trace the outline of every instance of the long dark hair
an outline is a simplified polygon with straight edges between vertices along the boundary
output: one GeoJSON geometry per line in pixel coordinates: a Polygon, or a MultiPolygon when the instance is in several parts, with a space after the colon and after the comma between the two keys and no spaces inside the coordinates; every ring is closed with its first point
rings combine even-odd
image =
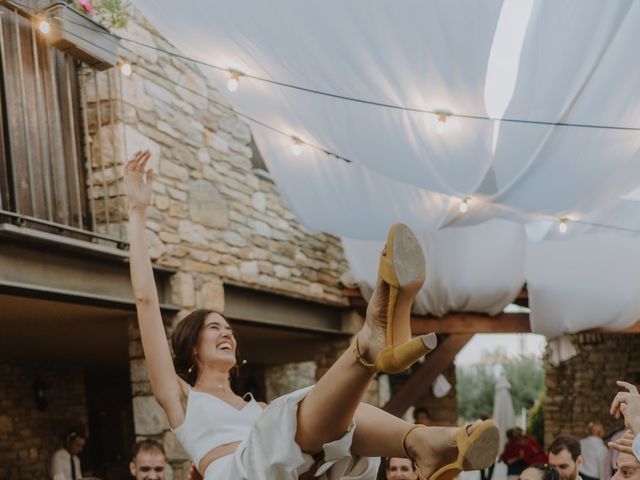
{"type": "MultiPolygon", "coordinates": [[[[197,309],[186,316],[177,324],[172,336],[172,346],[174,354],[174,367],[178,375],[192,387],[195,383],[199,374],[198,368],[193,353],[194,348],[197,344],[200,332],[204,326],[206,318],[211,314],[215,313],[224,318],[229,323],[227,318],[221,313],[213,310],[205,309],[197,309]]],[[[232,371],[232,375],[236,375],[240,364],[238,350],[236,347],[236,365],[232,371]]]]}

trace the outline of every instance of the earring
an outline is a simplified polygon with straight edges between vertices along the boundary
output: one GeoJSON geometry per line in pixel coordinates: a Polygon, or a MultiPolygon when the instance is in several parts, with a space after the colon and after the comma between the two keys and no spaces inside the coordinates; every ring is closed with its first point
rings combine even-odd
{"type": "Polygon", "coordinates": [[[194,365],[193,365],[186,371],[190,374],[193,373],[194,369],[194,365]]]}

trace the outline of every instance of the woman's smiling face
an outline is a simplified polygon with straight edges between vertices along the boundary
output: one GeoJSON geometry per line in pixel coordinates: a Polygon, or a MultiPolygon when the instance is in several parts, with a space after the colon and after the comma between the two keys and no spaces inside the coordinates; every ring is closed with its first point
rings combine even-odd
{"type": "Polygon", "coordinates": [[[201,364],[230,369],[236,364],[236,350],[237,344],[230,325],[223,316],[217,313],[211,313],[206,318],[203,326],[199,334],[198,343],[194,353],[196,357],[201,364]]]}

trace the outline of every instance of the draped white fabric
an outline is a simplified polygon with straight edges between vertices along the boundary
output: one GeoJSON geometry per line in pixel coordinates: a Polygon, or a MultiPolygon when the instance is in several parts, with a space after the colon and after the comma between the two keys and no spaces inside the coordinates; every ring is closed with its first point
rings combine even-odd
{"type": "MultiPolygon", "coordinates": [[[[420,237],[428,257],[428,279],[415,307],[418,312],[442,315],[450,311],[500,312],[528,283],[533,330],[551,336],[598,326],[626,327],[640,318],[640,284],[636,277],[640,260],[640,204],[637,189],[640,185],[640,132],[634,131],[448,117],[441,135],[433,129],[434,116],[314,94],[242,77],[237,93],[226,92],[227,73],[203,68],[237,111],[349,159],[352,164],[305,146],[300,157],[291,152],[291,139],[250,121],[254,138],[277,184],[293,211],[307,227],[343,236],[346,254],[357,280],[374,284],[377,255],[389,225],[397,220],[409,224],[420,237]],[[557,231],[560,216],[576,220],[564,236],[557,231]],[[468,210],[464,215],[457,208],[468,195],[468,210]]],[[[388,2],[364,0],[273,0],[193,0],[187,2],[136,0],[135,4],[163,36],[187,56],[261,77],[356,98],[422,109],[510,119],[629,127],[640,125],[640,66],[629,54],[640,42],[640,3],[627,0],[606,3],[599,0],[452,0],[388,2]]]]}

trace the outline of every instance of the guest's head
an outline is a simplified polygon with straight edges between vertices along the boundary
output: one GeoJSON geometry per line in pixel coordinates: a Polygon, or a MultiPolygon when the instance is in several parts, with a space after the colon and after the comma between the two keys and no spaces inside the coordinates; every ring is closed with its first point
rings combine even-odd
{"type": "Polygon", "coordinates": [[[546,464],[536,464],[526,468],[526,469],[522,471],[517,480],[560,480],[560,476],[558,470],[554,467],[550,465],[546,464]]]}
{"type": "Polygon", "coordinates": [[[77,428],[73,428],[68,431],[65,435],[64,440],[64,446],[67,451],[72,455],[79,455],[82,451],[85,445],[86,441],[86,435],[83,429],[77,428]]]}
{"type": "Polygon", "coordinates": [[[413,412],[414,424],[430,425],[430,418],[428,410],[424,407],[416,407],[413,412]]]}
{"type": "Polygon", "coordinates": [[[386,480],[418,480],[418,475],[415,466],[411,460],[404,458],[391,457],[386,459],[386,480]]]}
{"type": "Polygon", "coordinates": [[[146,439],[137,442],[134,446],[132,454],[132,459],[129,465],[130,471],[133,476],[137,480],[164,480],[166,461],[164,447],[160,442],[150,439],[146,439]]]}
{"type": "Polygon", "coordinates": [[[598,437],[602,439],[605,435],[605,431],[602,423],[598,421],[592,421],[587,424],[587,431],[588,435],[598,437]]]}
{"type": "Polygon", "coordinates": [[[523,437],[523,433],[522,429],[518,427],[513,427],[515,428],[511,428],[506,431],[506,436],[509,442],[517,442],[523,437]]]}
{"type": "Polygon", "coordinates": [[[617,458],[617,470],[611,480],[640,480],[640,463],[633,454],[625,453],[621,452],[617,458]]]}
{"type": "Polygon", "coordinates": [[[556,468],[560,474],[561,480],[578,480],[578,472],[582,462],[581,450],[579,441],[574,437],[567,435],[562,435],[557,437],[549,447],[549,464],[556,468]]]}

